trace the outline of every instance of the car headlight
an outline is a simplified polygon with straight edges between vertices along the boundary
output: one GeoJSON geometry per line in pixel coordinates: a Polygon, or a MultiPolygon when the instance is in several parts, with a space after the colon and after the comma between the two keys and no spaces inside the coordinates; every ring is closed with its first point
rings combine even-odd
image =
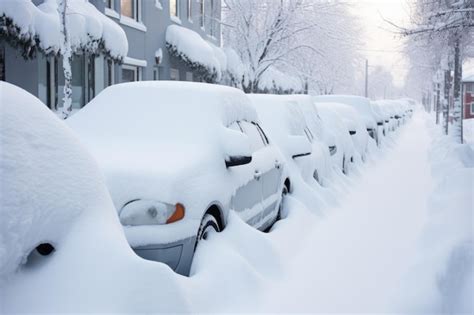
{"type": "Polygon", "coordinates": [[[133,226],[142,225],[154,225],[169,224],[183,219],[185,214],[185,208],[180,202],[174,205],[153,200],[147,199],[138,199],[129,202],[123,206],[120,212],[120,220],[123,225],[129,225],[133,226]]]}

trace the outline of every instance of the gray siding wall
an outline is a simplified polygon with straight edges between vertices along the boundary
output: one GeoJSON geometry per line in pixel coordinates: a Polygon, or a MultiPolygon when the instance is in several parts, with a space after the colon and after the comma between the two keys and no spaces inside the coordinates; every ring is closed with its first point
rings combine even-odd
{"type": "MultiPolygon", "coordinates": [[[[156,0],[139,0],[140,20],[141,25],[146,27],[146,31],[141,30],[123,23],[120,18],[120,0],[114,0],[114,12],[106,9],[105,0],[88,0],[100,11],[105,13],[125,31],[129,45],[128,57],[146,61],[148,66],[142,69],[141,80],[153,80],[155,70],[158,66],[155,60],[155,52],[161,48],[163,52],[163,59],[159,66],[160,80],[170,80],[170,67],[178,69],[180,73],[180,80],[186,80],[186,73],[191,71],[179,59],[169,57],[166,47],[165,37],[167,26],[177,23],[170,16],[170,5],[169,0],[160,0],[163,9],[156,8],[156,0]]],[[[40,52],[34,60],[26,60],[21,56],[21,52],[4,42],[0,41],[0,49],[3,45],[5,52],[5,75],[6,81],[21,87],[39,98],[46,103],[47,84],[46,75],[46,59],[40,52]]],[[[193,30],[206,40],[220,47],[220,24],[216,22],[216,36],[212,38],[210,29],[211,21],[209,16],[211,5],[211,0],[192,0],[192,19],[188,21],[187,0],[179,0],[180,25],[193,30]],[[201,29],[200,22],[200,1],[205,1],[205,27],[201,29]]],[[[103,55],[95,59],[95,93],[98,94],[104,87],[104,77],[106,76],[103,55]]],[[[115,64],[114,71],[114,83],[121,83],[121,66],[115,64]]],[[[215,19],[220,21],[221,7],[221,0],[214,0],[215,6],[215,19]]],[[[59,85],[63,83],[61,60],[58,60],[58,77],[59,85]]],[[[61,99],[62,91],[59,86],[57,99],[61,99]]],[[[45,0],[32,0],[37,6],[45,0]]]]}

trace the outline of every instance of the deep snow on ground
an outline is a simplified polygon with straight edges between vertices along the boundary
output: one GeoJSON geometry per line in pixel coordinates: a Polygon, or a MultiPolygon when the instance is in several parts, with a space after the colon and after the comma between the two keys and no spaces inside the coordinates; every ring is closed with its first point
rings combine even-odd
{"type": "Polygon", "coordinates": [[[420,313],[474,311],[470,297],[472,293],[472,185],[474,160],[472,151],[468,146],[456,145],[433,126],[432,118],[418,110],[412,120],[384,141],[381,151],[372,147],[367,163],[353,168],[348,178],[341,174],[334,174],[325,187],[311,187],[320,200],[317,205],[303,195],[289,195],[285,200],[285,219],[277,222],[270,233],[262,233],[245,224],[237,215],[231,213],[228,226],[222,233],[212,235],[198,247],[189,279],[175,274],[163,264],[143,261],[122,248],[123,235],[116,239],[117,219],[106,221],[105,217],[92,224],[74,229],[66,246],[70,246],[39,273],[32,270],[11,277],[0,285],[0,310],[7,313],[18,310],[29,312],[75,311],[168,312],[186,311],[199,312],[416,312],[420,313]],[[98,248],[81,243],[81,236],[89,243],[96,240],[98,248]],[[112,242],[118,243],[112,248],[108,248],[112,242]]]}

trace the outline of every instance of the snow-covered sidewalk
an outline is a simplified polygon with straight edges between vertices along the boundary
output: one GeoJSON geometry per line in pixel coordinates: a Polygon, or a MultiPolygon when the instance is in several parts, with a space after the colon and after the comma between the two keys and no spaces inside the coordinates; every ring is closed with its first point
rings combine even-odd
{"type": "Polygon", "coordinates": [[[400,282],[413,263],[419,238],[426,220],[428,201],[433,182],[428,155],[428,151],[431,139],[426,127],[424,116],[418,114],[408,125],[401,128],[390,148],[382,153],[382,157],[370,166],[364,168],[362,176],[351,185],[349,194],[344,199],[341,206],[328,210],[328,218],[320,223],[311,234],[305,245],[306,250],[299,255],[293,263],[292,273],[279,289],[277,294],[272,293],[270,310],[285,311],[364,312],[385,312],[400,288],[400,282]]]}

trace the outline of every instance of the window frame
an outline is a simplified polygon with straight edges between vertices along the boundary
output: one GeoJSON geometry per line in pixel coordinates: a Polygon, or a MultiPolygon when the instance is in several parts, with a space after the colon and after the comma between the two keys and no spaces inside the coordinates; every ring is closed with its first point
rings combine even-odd
{"type": "Polygon", "coordinates": [[[473,115],[474,115],[474,102],[471,102],[470,105],[470,114],[473,115]]]}
{"type": "Polygon", "coordinates": [[[201,29],[205,30],[205,0],[199,0],[200,6],[199,5],[200,21],[200,25],[201,29]]]}
{"type": "Polygon", "coordinates": [[[181,77],[180,79],[180,72],[178,68],[176,68],[170,67],[170,80],[175,81],[180,81],[181,77]],[[177,79],[173,79],[172,76],[172,74],[173,72],[177,74],[177,79]]]}
{"type": "Polygon", "coordinates": [[[133,16],[124,15],[123,13],[122,6],[122,1],[124,0],[120,0],[120,13],[122,18],[128,18],[137,22],[141,22],[141,16],[140,11],[141,5],[140,1],[142,0],[129,0],[127,1],[131,1],[132,4],[133,16]]]}
{"type": "Polygon", "coordinates": [[[169,11],[170,17],[175,17],[179,19],[180,17],[180,0],[171,0],[169,2],[169,11]],[[174,1],[175,13],[176,14],[172,14],[172,10],[171,10],[173,6],[172,7],[172,2],[174,1]]]}
{"type": "Polygon", "coordinates": [[[193,22],[192,11],[192,1],[194,0],[187,0],[187,15],[188,21],[192,23],[193,22]]]}
{"type": "MultiPolygon", "coordinates": [[[[123,80],[123,70],[130,70],[134,71],[135,80],[130,82],[137,82],[141,80],[140,77],[140,68],[141,67],[128,64],[124,64],[123,63],[121,71],[122,70],[121,82],[126,82],[124,81],[123,80]]],[[[130,81],[125,81],[128,82],[130,81]]]]}

